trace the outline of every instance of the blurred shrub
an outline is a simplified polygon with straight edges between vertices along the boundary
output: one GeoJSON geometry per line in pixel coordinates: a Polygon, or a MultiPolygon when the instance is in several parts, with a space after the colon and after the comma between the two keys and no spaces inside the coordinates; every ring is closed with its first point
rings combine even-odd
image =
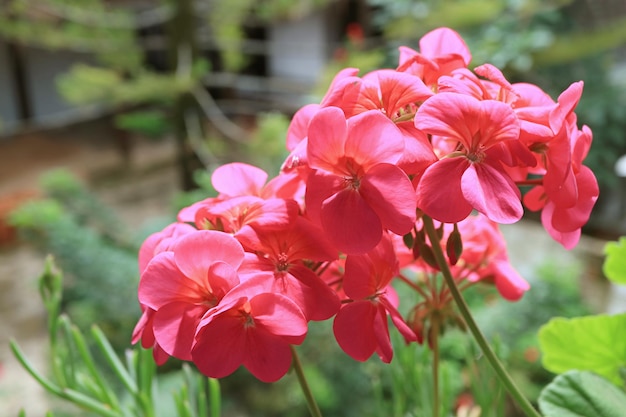
{"type": "Polygon", "coordinates": [[[154,109],[153,110],[133,111],[115,116],[114,123],[117,128],[133,133],[139,134],[151,138],[159,138],[163,136],[171,130],[171,123],[165,111],[154,109]]]}
{"type": "Polygon", "coordinates": [[[130,335],[140,312],[136,297],[138,278],[137,262],[138,240],[128,236],[127,229],[112,212],[67,171],[54,171],[44,176],[40,184],[48,198],[28,202],[11,214],[10,221],[20,232],[22,236],[44,252],[53,254],[68,276],[66,282],[64,308],[72,315],[80,328],[87,329],[94,323],[99,323],[119,350],[128,346],[130,335]]]}

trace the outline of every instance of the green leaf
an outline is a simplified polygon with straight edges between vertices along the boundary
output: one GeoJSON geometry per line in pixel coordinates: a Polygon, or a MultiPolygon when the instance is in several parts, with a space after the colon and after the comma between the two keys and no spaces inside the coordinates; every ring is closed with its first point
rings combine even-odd
{"type": "Polygon", "coordinates": [[[626,409],[626,394],[603,378],[588,371],[570,371],[556,377],[542,392],[538,400],[540,409],[545,417],[623,417],[626,409]]]}
{"type": "Polygon", "coordinates": [[[619,368],[626,366],[626,314],[621,314],[612,316],[602,315],[582,317],[570,319],[555,318],[541,328],[539,332],[539,341],[541,350],[543,354],[542,360],[544,368],[555,373],[562,373],[569,370],[589,370],[605,377],[614,383],[621,386],[623,382],[620,377],[619,368]]]}
{"type": "Polygon", "coordinates": [[[605,254],[607,255],[603,266],[603,272],[607,278],[619,284],[626,284],[626,237],[622,237],[618,242],[608,242],[605,247],[605,254]]]}

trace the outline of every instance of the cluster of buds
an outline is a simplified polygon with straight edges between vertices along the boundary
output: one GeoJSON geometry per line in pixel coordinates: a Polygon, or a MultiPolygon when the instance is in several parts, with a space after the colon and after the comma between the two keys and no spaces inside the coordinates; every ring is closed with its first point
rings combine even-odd
{"type": "Polygon", "coordinates": [[[348,68],[338,73],[320,104],[306,105],[293,116],[285,143],[290,153],[277,177],[270,180],[264,170],[242,163],[229,163],[213,171],[212,182],[219,194],[180,210],[177,222],[147,238],[139,253],[140,280],[138,293],[143,312],[132,339],[153,350],[155,359],[160,365],[170,356],[194,362],[202,373],[212,377],[225,377],[242,365],[263,382],[279,380],[291,367],[291,347],[304,341],[309,321],[334,318],[333,329],[337,342],[348,355],[363,362],[375,353],[386,363],[393,355],[388,326],[391,321],[407,342],[424,340],[430,319],[452,309],[448,289],[433,279],[441,265],[433,258],[433,249],[439,244],[461,290],[478,282],[492,283],[506,300],[518,300],[530,286],[510,265],[498,226],[519,221],[525,209],[541,211],[542,223],[550,235],[568,249],[574,246],[597,198],[599,189],[593,172],[582,164],[593,138],[588,127],[578,128],[574,110],[582,93],[582,82],[574,83],[554,101],[535,84],[510,84],[498,69],[486,63],[470,71],[471,54],[461,37],[449,28],[437,28],[419,41],[419,52],[402,46],[398,68],[373,71],[359,78],[357,69],[348,68]],[[398,310],[398,296],[390,284],[398,278],[406,282],[423,297],[405,319],[398,310]],[[439,242],[427,237],[424,224],[435,225],[439,242]],[[519,187],[529,188],[523,198],[519,187]]]}

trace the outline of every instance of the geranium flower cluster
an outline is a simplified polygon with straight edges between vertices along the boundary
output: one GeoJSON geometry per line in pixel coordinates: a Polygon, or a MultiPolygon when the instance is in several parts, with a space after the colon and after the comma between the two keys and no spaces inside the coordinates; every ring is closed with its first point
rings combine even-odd
{"type": "Polygon", "coordinates": [[[574,246],[598,196],[598,186],[592,171],[582,164],[593,138],[588,127],[578,128],[574,110],[582,94],[583,82],[575,82],[554,101],[535,84],[511,84],[496,67],[486,64],[470,70],[471,54],[461,37],[451,29],[441,28],[428,33],[419,41],[419,52],[402,46],[397,69],[377,70],[359,77],[357,69],[348,68],[338,73],[320,104],[306,105],[294,115],[285,143],[290,153],[277,177],[270,180],[263,170],[240,162],[224,165],[214,171],[211,181],[219,194],[181,210],[175,223],[145,240],[138,257],[141,275],[138,293],[143,312],[132,339],[154,349],[154,358],[160,365],[170,356],[194,362],[205,375],[218,378],[229,375],[242,365],[262,381],[277,381],[290,369],[291,347],[304,341],[309,321],[334,318],[333,331],[340,348],[357,360],[367,360],[375,351],[385,363],[393,359],[388,326],[391,321],[408,343],[428,337],[428,319],[433,310],[447,307],[451,299],[445,288],[424,290],[437,270],[431,248],[441,244],[461,289],[478,282],[493,283],[505,299],[518,300],[529,287],[508,262],[505,244],[497,225],[519,221],[525,208],[542,211],[541,220],[550,235],[568,249],[574,246]],[[425,298],[404,318],[398,310],[398,297],[390,283],[402,278],[425,298]],[[430,242],[424,231],[425,218],[437,225],[440,242],[430,242]],[[523,199],[519,187],[529,188],[523,199]],[[412,279],[405,271],[416,271],[412,279]]]}

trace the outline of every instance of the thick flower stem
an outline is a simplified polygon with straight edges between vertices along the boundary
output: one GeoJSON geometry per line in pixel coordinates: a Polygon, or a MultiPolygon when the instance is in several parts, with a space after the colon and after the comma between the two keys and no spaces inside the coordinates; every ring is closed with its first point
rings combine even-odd
{"type": "Polygon", "coordinates": [[[302,365],[296,350],[292,344],[291,349],[293,359],[293,363],[292,365],[296,373],[302,391],[306,399],[309,410],[312,417],[322,417],[322,415],[309,386],[304,373],[302,365]]]}
{"type": "Polygon", "coordinates": [[[528,417],[541,417],[528,400],[523,395],[489,345],[483,334],[478,327],[453,278],[448,264],[439,243],[439,238],[431,218],[425,215],[423,219],[426,232],[432,244],[432,248],[434,256],[440,268],[452,296],[458,308],[474,338],[479,345],[483,353],[498,376],[500,380],[517,404],[528,417]]]}

